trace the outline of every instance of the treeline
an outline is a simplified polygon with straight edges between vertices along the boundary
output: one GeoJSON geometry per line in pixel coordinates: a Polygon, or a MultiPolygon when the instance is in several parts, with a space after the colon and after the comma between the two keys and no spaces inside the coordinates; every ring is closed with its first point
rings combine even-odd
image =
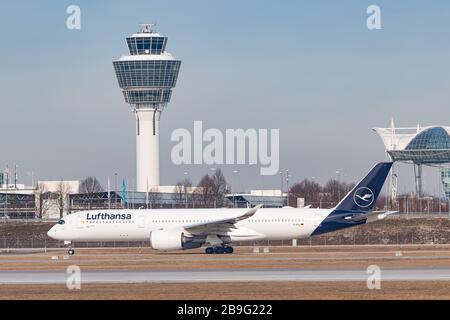
{"type": "Polygon", "coordinates": [[[220,169],[216,169],[213,174],[206,174],[202,177],[197,185],[194,188],[190,179],[185,179],[177,183],[174,192],[176,193],[178,202],[182,207],[184,202],[188,208],[191,203],[195,201],[196,207],[211,208],[217,208],[231,205],[225,197],[226,194],[231,192],[231,189],[228,185],[224,175],[220,169]]]}
{"type": "Polygon", "coordinates": [[[313,180],[304,179],[303,181],[296,183],[290,187],[287,197],[287,204],[290,206],[297,207],[297,198],[304,198],[305,202],[305,206],[310,205],[313,207],[327,208],[335,206],[354,186],[354,183],[341,182],[337,180],[333,179],[330,180],[323,186],[313,180]]]}

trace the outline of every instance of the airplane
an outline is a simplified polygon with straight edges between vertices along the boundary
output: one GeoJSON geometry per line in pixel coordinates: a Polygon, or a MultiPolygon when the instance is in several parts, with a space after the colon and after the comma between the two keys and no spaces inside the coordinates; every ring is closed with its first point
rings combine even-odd
{"type": "Polygon", "coordinates": [[[382,162],[375,165],[370,171],[335,207],[330,209],[285,207],[281,208],[263,208],[259,205],[252,208],[186,209],[140,209],[90,210],[73,213],[58,221],[47,233],[50,238],[63,241],[68,247],[68,255],[76,254],[72,242],[147,241],[154,250],[166,251],[179,249],[184,250],[198,248],[206,245],[205,254],[214,254],[233,253],[232,243],[244,241],[301,239],[367,223],[374,222],[384,219],[393,212],[375,212],[373,209],[393,162],[382,162]]]}

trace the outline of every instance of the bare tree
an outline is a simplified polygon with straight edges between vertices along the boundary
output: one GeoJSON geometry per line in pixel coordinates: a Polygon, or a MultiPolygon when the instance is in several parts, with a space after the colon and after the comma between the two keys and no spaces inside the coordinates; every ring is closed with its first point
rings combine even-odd
{"type": "Polygon", "coordinates": [[[288,205],[296,206],[296,198],[305,198],[305,204],[317,205],[320,201],[320,194],[322,190],[321,186],[316,182],[306,179],[298,183],[295,183],[289,190],[289,194],[288,205]]]}
{"type": "Polygon", "coordinates": [[[332,179],[327,182],[323,187],[317,183],[311,180],[306,179],[297,183],[296,183],[289,189],[288,204],[292,206],[296,206],[296,198],[305,198],[305,204],[309,204],[322,207],[322,205],[329,207],[336,205],[354,186],[354,184],[342,182],[332,179]]]}
{"type": "Polygon", "coordinates": [[[175,189],[174,187],[174,192],[176,195],[177,206],[187,206],[188,189],[192,187],[192,182],[188,179],[184,179],[176,184],[175,189]]]}
{"type": "Polygon", "coordinates": [[[213,175],[211,176],[207,174],[202,177],[197,187],[196,192],[199,196],[202,207],[220,207],[224,206],[225,202],[225,194],[230,190],[227,190],[227,183],[225,177],[220,169],[217,169],[213,175]]]}
{"type": "Polygon", "coordinates": [[[355,185],[354,183],[350,183],[348,184],[344,182],[339,182],[338,180],[332,179],[330,179],[323,188],[323,191],[326,196],[326,197],[325,201],[330,203],[332,206],[335,205],[345,197],[346,195],[355,185]]]}
{"type": "Polygon", "coordinates": [[[213,181],[213,190],[215,205],[215,207],[222,207],[224,204],[225,194],[229,192],[225,176],[224,175],[220,169],[217,169],[214,173],[212,177],[213,181]]]}
{"type": "Polygon", "coordinates": [[[214,190],[215,190],[213,177],[212,179],[210,175],[206,174],[200,180],[195,191],[195,192],[198,196],[200,203],[201,207],[209,208],[214,207],[214,197],[215,199],[214,190]]]}
{"type": "Polygon", "coordinates": [[[148,199],[150,207],[151,208],[156,208],[161,199],[162,198],[158,188],[157,187],[150,189],[150,190],[148,194],[148,199]]]}
{"type": "Polygon", "coordinates": [[[60,218],[62,218],[64,214],[64,209],[67,208],[67,201],[68,195],[71,191],[71,189],[69,185],[62,180],[58,183],[55,193],[54,194],[54,195],[59,211],[60,218]]]}
{"type": "Polygon", "coordinates": [[[104,190],[97,178],[92,176],[88,176],[90,177],[87,177],[81,182],[80,187],[80,193],[90,194],[97,193],[105,191],[104,190]]]}
{"type": "Polygon", "coordinates": [[[103,192],[104,190],[97,178],[92,176],[88,176],[90,177],[87,177],[81,182],[80,187],[80,193],[85,194],[87,198],[88,204],[88,209],[91,209],[92,203],[98,193],[103,192]]]}
{"type": "Polygon", "coordinates": [[[48,189],[44,183],[38,183],[37,187],[36,185],[35,195],[37,207],[37,215],[39,219],[43,219],[42,218],[47,212],[51,206],[51,202],[48,200],[51,199],[51,194],[48,190],[48,189]]]}

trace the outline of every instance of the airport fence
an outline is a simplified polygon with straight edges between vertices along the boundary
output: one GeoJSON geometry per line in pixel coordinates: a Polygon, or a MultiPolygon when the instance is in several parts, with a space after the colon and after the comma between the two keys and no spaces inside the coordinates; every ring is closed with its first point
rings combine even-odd
{"type": "MultiPolygon", "coordinates": [[[[360,235],[346,236],[347,235],[324,236],[318,236],[307,239],[296,239],[296,246],[322,246],[359,245],[393,245],[450,244],[448,239],[431,234],[427,237],[412,234],[408,237],[402,237],[399,232],[381,238],[368,234],[364,236],[360,235]]],[[[49,249],[66,248],[66,245],[61,241],[46,240],[30,238],[0,238],[0,249],[12,250],[13,249],[49,249]]],[[[73,244],[75,248],[145,248],[150,246],[149,241],[131,241],[129,242],[76,242],[73,244]]],[[[233,243],[233,246],[274,247],[287,247],[293,246],[294,240],[267,240],[263,241],[241,242],[233,243]]]]}

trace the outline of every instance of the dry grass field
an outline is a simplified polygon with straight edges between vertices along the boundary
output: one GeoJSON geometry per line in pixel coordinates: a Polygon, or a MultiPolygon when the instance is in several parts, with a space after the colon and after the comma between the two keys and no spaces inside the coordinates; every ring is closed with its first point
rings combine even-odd
{"type": "MultiPolygon", "coordinates": [[[[199,250],[163,253],[154,251],[148,248],[117,249],[79,249],[74,257],[65,260],[66,251],[62,250],[43,252],[0,252],[0,271],[5,270],[52,270],[64,272],[67,266],[75,264],[83,270],[152,270],[235,269],[255,269],[259,268],[288,269],[332,269],[365,268],[373,263],[383,268],[450,268],[450,245],[407,246],[322,246],[276,247],[270,248],[270,253],[253,253],[253,247],[238,247],[234,255],[206,255],[199,250]],[[58,256],[59,260],[52,260],[52,256],[58,256]],[[402,256],[397,256],[400,251],[402,256]]],[[[356,299],[450,299],[450,281],[383,281],[380,290],[368,290],[365,281],[293,282],[279,282],[162,283],[91,284],[82,284],[81,290],[68,290],[65,285],[0,285],[0,299],[167,299],[171,300],[184,299],[356,299]]]]}
{"type": "Polygon", "coordinates": [[[290,300],[355,299],[359,300],[416,299],[450,300],[450,282],[427,281],[413,282],[404,282],[390,281],[383,282],[380,290],[368,290],[364,282],[304,282],[238,283],[158,284],[83,284],[80,290],[69,291],[65,286],[59,285],[0,285],[0,299],[41,299],[64,300],[92,300],[99,299],[126,300],[130,299],[137,300],[145,299],[156,300],[200,300],[204,299],[219,300],[290,300]]]}

